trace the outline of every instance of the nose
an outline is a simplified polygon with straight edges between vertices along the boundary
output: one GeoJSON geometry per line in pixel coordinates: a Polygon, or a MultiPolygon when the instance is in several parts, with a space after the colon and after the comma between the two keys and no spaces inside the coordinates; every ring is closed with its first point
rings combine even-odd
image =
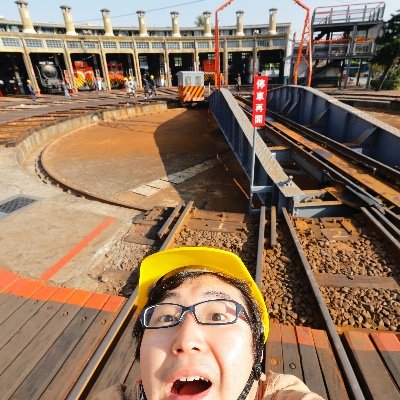
{"type": "Polygon", "coordinates": [[[172,352],[175,354],[187,353],[196,352],[200,352],[204,350],[205,346],[204,333],[195,319],[194,315],[189,311],[182,316],[183,320],[181,324],[176,327],[176,333],[172,347],[172,352]]]}

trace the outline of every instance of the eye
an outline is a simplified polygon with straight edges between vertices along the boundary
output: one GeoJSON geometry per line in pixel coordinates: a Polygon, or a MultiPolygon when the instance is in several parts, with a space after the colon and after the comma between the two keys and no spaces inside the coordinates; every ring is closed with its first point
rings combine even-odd
{"type": "Polygon", "coordinates": [[[212,321],[225,321],[227,318],[226,314],[220,313],[215,312],[210,315],[209,318],[212,321]]]}
{"type": "Polygon", "coordinates": [[[176,317],[172,316],[174,315],[170,315],[166,314],[168,315],[161,315],[158,319],[159,322],[168,323],[177,321],[176,317]]]}

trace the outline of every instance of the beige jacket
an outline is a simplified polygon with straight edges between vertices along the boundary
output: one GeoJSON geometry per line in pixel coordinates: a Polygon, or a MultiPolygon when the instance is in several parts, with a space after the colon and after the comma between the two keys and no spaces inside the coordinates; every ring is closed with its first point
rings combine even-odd
{"type": "MultiPolygon", "coordinates": [[[[258,391],[255,400],[324,400],[321,396],[311,392],[303,382],[293,375],[279,374],[268,371],[266,377],[260,382],[258,391]]],[[[137,392],[138,390],[136,386],[129,388],[123,385],[115,385],[98,394],[93,400],[139,400],[137,392]]]]}

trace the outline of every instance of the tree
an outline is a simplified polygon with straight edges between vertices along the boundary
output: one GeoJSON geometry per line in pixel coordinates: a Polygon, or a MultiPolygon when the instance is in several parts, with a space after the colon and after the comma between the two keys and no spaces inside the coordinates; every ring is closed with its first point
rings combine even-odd
{"type": "Polygon", "coordinates": [[[376,89],[378,92],[381,88],[392,67],[397,65],[400,61],[400,10],[397,10],[397,14],[391,14],[391,18],[384,23],[382,36],[378,37],[376,41],[378,48],[376,55],[371,61],[375,63],[384,66],[384,70],[376,89]]]}
{"type": "Polygon", "coordinates": [[[205,26],[205,19],[204,15],[200,15],[198,16],[197,16],[194,22],[194,25],[197,27],[201,27],[205,26]]]}

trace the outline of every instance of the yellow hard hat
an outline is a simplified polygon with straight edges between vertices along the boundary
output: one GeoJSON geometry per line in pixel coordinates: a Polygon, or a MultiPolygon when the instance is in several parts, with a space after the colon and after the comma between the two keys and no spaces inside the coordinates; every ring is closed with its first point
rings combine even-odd
{"type": "Polygon", "coordinates": [[[150,78],[153,79],[155,77],[152,75],[150,75],[150,78]]]}
{"type": "Polygon", "coordinates": [[[231,252],[214,248],[202,247],[180,247],[167,250],[160,251],[145,258],[141,264],[138,291],[137,313],[140,313],[145,306],[148,300],[148,292],[158,280],[170,272],[189,266],[191,270],[195,269],[220,273],[226,276],[239,279],[247,283],[254,298],[261,312],[261,316],[264,329],[265,342],[267,340],[269,329],[269,317],[262,293],[248,271],[246,267],[238,256],[231,252]]]}
{"type": "Polygon", "coordinates": [[[31,81],[29,80],[25,81],[28,83],[31,83],[31,81]]]}
{"type": "Polygon", "coordinates": [[[125,76],[124,79],[124,81],[127,81],[128,80],[125,76]]]}

